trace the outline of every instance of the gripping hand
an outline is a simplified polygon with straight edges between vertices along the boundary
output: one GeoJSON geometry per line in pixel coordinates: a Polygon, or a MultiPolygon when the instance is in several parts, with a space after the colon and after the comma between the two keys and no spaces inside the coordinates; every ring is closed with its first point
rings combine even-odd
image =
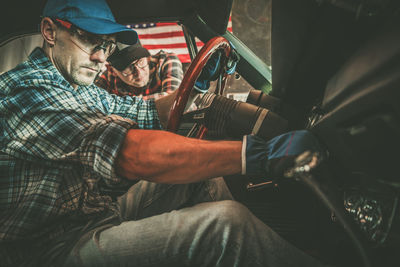
{"type": "Polygon", "coordinates": [[[197,79],[195,83],[194,88],[195,89],[201,93],[206,93],[208,90],[210,86],[210,81],[213,81],[217,79],[220,73],[219,68],[220,70],[221,53],[219,52],[215,52],[209,59],[206,64],[203,68],[201,73],[197,79]]]}
{"type": "Polygon", "coordinates": [[[254,135],[246,135],[243,140],[242,155],[242,174],[261,176],[267,178],[278,178],[283,176],[283,172],[288,168],[293,166],[295,158],[306,151],[315,152],[323,152],[316,138],[310,131],[303,130],[286,133],[273,138],[267,142],[263,139],[254,135]]]}

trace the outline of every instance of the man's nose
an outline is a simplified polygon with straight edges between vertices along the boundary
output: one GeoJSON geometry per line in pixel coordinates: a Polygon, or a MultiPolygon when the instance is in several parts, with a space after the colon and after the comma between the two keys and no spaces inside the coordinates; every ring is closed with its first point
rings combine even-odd
{"type": "Polygon", "coordinates": [[[96,61],[102,63],[106,62],[107,58],[103,49],[100,49],[96,51],[92,54],[91,55],[90,59],[93,61],[96,61]]]}
{"type": "Polygon", "coordinates": [[[144,69],[139,67],[136,65],[134,65],[134,67],[133,76],[136,77],[140,75],[140,73],[144,71],[144,69]]]}

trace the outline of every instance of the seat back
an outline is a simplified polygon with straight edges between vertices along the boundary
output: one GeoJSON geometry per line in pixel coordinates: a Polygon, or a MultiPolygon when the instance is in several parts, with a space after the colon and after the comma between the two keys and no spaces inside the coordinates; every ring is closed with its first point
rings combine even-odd
{"type": "Polygon", "coordinates": [[[20,63],[27,59],[27,58],[34,48],[38,46],[42,47],[43,39],[40,33],[29,33],[31,34],[26,34],[14,37],[0,44],[0,74],[5,72],[13,68],[20,63]]]}

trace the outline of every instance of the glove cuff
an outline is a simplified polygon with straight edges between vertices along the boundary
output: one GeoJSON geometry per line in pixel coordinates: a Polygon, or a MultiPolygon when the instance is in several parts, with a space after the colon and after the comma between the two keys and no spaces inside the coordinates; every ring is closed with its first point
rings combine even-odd
{"type": "Polygon", "coordinates": [[[244,175],[246,174],[246,155],[247,139],[247,135],[243,136],[242,146],[241,157],[241,165],[242,169],[241,174],[244,175]]]}
{"type": "Polygon", "coordinates": [[[206,93],[208,90],[210,86],[210,82],[209,81],[199,82],[201,81],[196,81],[195,86],[194,84],[193,89],[199,92],[200,93],[206,93]]]}
{"type": "Polygon", "coordinates": [[[259,137],[254,135],[247,135],[243,137],[242,152],[242,175],[256,175],[258,176],[265,175],[266,165],[268,159],[267,154],[268,156],[268,146],[266,141],[259,137]]]}

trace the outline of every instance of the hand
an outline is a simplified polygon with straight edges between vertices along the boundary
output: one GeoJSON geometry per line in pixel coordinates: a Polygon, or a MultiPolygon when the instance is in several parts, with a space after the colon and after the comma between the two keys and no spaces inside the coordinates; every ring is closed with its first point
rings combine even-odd
{"type": "Polygon", "coordinates": [[[317,152],[322,152],[322,149],[314,135],[310,132],[305,130],[299,130],[286,133],[273,138],[268,142],[261,138],[254,135],[246,135],[243,140],[244,141],[242,155],[246,155],[242,159],[242,174],[262,176],[266,178],[278,178],[283,176],[284,171],[293,166],[296,157],[306,151],[317,152]]]}
{"type": "MultiPolygon", "coordinates": [[[[210,85],[210,81],[215,81],[219,76],[221,72],[221,68],[220,64],[221,58],[221,51],[217,51],[211,56],[203,68],[201,73],[195,82],[194,89],[201,93],[206,93],[208,90],[210,85]]],[[[240,58],[233,45],[230,41],[231,51],[225,67],[225,71],[229,76],[235,72],[237,63],[240,58]]]]}
{"type": "Polygon", "coordinates": [[[217,51],[211,56],[203,68],[201,73],[197,79],[193,88],[202,93],[206,93],[208,90],[210,85],[210,81],[213,81],[217,79],[220,73],[219,68],[220,70],[220,66],[221,52],[217,51]]]}

